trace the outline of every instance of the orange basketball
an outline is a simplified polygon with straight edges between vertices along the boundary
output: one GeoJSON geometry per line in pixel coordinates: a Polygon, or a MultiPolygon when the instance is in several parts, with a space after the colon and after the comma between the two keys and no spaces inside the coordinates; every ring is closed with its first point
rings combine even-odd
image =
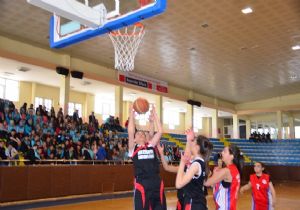
{"type": "Polygon", "coordinates": [[[139,114],[143,114],[147,112],[149,109],[149,102],[145,99],[140,97],[138,98],[134,101],[133,106],[134,110],[139,114]]]}

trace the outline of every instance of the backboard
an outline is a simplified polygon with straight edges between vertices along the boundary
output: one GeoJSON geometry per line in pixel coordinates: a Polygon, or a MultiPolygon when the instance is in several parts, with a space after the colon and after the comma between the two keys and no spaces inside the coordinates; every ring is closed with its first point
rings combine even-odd
{"type": "Polygon", "coordinates": [[[27,2],[53,13],[53,15],[50,19],[50,26],[49,35],[51,48],[63,48],[100,35],[134,24],[145,19],[151,18],[164,12],[166,8],[166,0],[27,0],[27,2]]]}

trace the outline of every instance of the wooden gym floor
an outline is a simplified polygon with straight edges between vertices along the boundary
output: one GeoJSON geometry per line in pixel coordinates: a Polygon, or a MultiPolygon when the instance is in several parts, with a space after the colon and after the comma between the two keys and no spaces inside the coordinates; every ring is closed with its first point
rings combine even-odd
{"type": "MultiPolygon", "coordinates": [[[[49,209],[57,210],[61,210],[65,209],[72,210],[102,210],[106,209],[111,210],[133,210],[133,202],[132,197],[128,198],[122,198],[118,199],[106,200],[87,202],[57,206],[54,206],[42,208],[35,208],[35,210],[51,210],[49,209]]],[[[277,195],[277,201],[275,209],[280,210],[300,210],[300,183],[280,183],[275,184],[275,188],[277,195]]],[[[250,191],[240,196],[238,202],[238,208],[236,209],[243,210],[251,210],[251,193],[250,191]]],[[[176,192],[170,192],[166,194],[168,207],[168,210],[176,210],[176,192]]],[[[212,199],[211,192],[210,190],[207,198],[208,202],[208,209],[216,209],[212,199]]]]}

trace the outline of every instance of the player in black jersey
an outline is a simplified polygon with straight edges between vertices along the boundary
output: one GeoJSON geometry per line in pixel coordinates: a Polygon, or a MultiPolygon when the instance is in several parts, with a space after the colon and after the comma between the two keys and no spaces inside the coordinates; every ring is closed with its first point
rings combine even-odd
{"type": "Polygon", "coordinates": [[[186,159],[188,158],[182,157],[181,159],[176,179],[176,189],[183,189],[184,197],[184,210],[207,210],[207,204],[204,191],[204,187],[203,183],[209,173],[209,165],[208,167],[209,160],[213,147],[212,143],[205,137],[200,135],[195,139],[193,131],[189,130],[187,133],[187,142],[189,142],[186,147],[186,149],[191,151],[192,158],[185,172],[186,159]]]}
{"type": "Polygon", "coordinates": [[[135,124],[134,111],[131,106],[128,127],[129,149],[129,154],[133,160],[135,180],[134,200],[134,204],[135,210],[166,210],[166,207],[164,195],[164,188],[160,178],[160,174],[158,160],[155,149],[155,146],[159,143],[162,133],[162,127],[159,119],[154,108],[152,111],[154,122],[157,128],[157,132],[153,136],[151,139],[147,139],[145,132],[141,131],[136,131],[135,124]]]}
{"type": "MultiPolygon", "coordinates": [[[[164,169],[165,170],[172,173],[177,173],[179,167],[177,166],[167,164],[169,163],[165,160],[164,155],[164,146],[161,146],[159,143],[157,146],[160,156],[161,161],[164,169]]],[[[184,203],[184,196],[183,189],[178,189],[177,192],[177,198],[178,200],[176,206],[176,210],[182,210],[184,203]]]]}

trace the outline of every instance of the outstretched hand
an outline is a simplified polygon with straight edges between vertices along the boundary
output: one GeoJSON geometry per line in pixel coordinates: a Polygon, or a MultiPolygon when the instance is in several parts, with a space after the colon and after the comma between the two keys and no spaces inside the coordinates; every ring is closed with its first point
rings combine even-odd
{"type": "Polygon", "coordinates": [[[163,154],[164,150],[164,145],[161,145],[159,142],[157,145],[157,148],[160,154],[163,154]]]}
{"type": "Polygon", "coordinates": [[[193,140],[194,140],[195,136],[195,135],[192,129],[187,129],[185,132],[187,141],[190,142],[193,140]]]}
{"type": "MultiPolygon", "coordinates": [[[[153,109],[150,111],[150,115],[149,115],[149,122],[153,122],[154,121],[154,113],[153,113],[153,109]]],[[[154,108],[154,107],[153,107],[154,108]]]]}
{"type": "Polygon", "coordinates": [[[191,158],[191,156],[187,154],[184,154],[182,151],[181,156],[181,161],[185,163],[183,164],[188,164],[190,162],[191,158]]]}

